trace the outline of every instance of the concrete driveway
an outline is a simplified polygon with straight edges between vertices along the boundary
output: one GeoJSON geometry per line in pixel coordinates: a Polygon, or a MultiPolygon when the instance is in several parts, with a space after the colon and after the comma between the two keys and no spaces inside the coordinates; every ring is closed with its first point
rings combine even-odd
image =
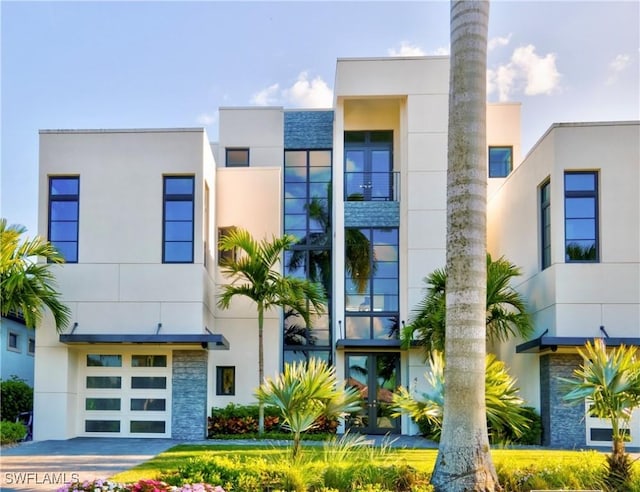
{"type": "Polygon", "coordinates": [[[56,490],[66,482],[80,480],[104,479],[148,460],[171,447],[182,442],[168,439],[105,438],[75,438],[70,440],[25,442],[13,447],[0,449],[0,488],[3,492],[24,491],[49,491],[56,490]]]}

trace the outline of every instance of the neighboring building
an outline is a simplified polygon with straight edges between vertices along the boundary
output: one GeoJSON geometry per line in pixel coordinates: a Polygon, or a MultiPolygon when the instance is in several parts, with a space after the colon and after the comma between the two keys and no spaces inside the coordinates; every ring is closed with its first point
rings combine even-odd
{"type": "MultiPolygon", "coordinates": [[[[604,337],[608,346],[640,345],[640,122],[616,122],[612,123],[572,123],[554,124],[537,143],[522,163],[505,181],[503,185],[489,200],[488,211],[489,251],[506,257],[524,270],[517,288],[528,300],[536,328],[536,339],[505,344],[496,351],[518,378],[523,396],[540,410],[544,426],[544,444],[567,447],[611,444],[611,426],[597,419],[585,418],[583,408],[565,405],[561,400],[562,388],[556,377],[569,377],[581,359],[575,350],[592,337],[604,337]]],[[[640,446],[640,411],[636,411],[631,428],[632,446],[640,446]]]]}
{"type": "Polygon", "coordinates": [[[33,387],[34,383],[34,365],[35,343],[35,334],[33,328],[27,328],[20,317],[0,317],[1,334],[0,337],[0,379],[5,381],[15,377],[24,381],[33,387]]]}
{"type": "MultiPolygon", "coordinates": [[[[311,331],[292,313],[268,312],[265,321],[265,375],[275,375],[285,363],[317,356],[335,365],[339,376],[366,394],[365,411],[347,425],[366,433],[418,432],[408,418],[390,417],[389,394],[398,385],[423,388],[425,367],[420,350],[401,350],[397,334],[424,293],[423,277],[445,264],[448,72],[447,57],[415,58],[339,59],[337,65],[333,110],[286,110],[280,107],[220,108],[218,143],[210,145],[202,129],[41,131],[40,140],[40,232],[61,248],[70,263],[54,267],[65,303],[71,307],[74,325],[59,337],[49,319],[37,334],[35,439],[57,439],[81,435],[203,438],[210,407],[252,402],[257,381],[257,320],[254,305],[239,298],[225,312],[216,307],[216,293],[227,280],[218,269],[217,239],[234,227],[247,228],[256,238],[293,234],[298,242],[284,257],[283,272],[322,282],[328,294],[327,313],[315,319],[311,331]]],[[[488,105],[489,249],[493,255],[505,255],[526,271],[518,288],[531,300],[538,334],[556,337],[595,337],[589,315],[574,321],[565,303],[597,305],[597,324],[633,344],[640,338],[638,206],[638,149],[625,132],[638,134],[638,124],[601,125],[613,133],[611,148],[595,134],[568,133],[562,141],[555,126],[521,164],[520,104],[488,105]],[[564,265],[564,225],[563,188],[539,188],[540,184],[560,182],[565,169],[597,172],[598,188],[578,191],[577,199],[596,200],[600,207],[617,185],[606,170],[613,166],[629,173],[615,177],[628,188],[629,198],[609,224],[597,217],[596,257],[601,265],[564,265]],[[628,267],[604,290],[586,287],[602,273],[586,270],[626,262],[628,267]],[[538,225],[538,211],[551,202],[551,214],[545,230],[538,225]],[[576,161],[573,146],[595,159],[599,152],[608,162],[576,161]],[[540,230],[550,231],[551,249],[538,250],[540,230]],[[567,283],[582,278],[573,300],[559,293],[573,291],[567,283]],[[627,250],[617,238],[605,247],[604,237],[626,236],[627,250]],[[551,265],[541,273],[540,254],[546,254],[551,265]],[[581,270],[585,279],[562,271],[571,266],[581,270]],[[543,189],[550,191],[551,201],[538,202],[543,189]]],[[[541,410],[548,435],[567,422],[552,378],[567,361],[574,365],[578,358],[548,352],[544,337],[538,342],[521,340],[493,349],[512,366],[529,404],[541,410]]],[[[548,442],[553,445],[601,443],[587,437],[596,425],[573,419],[576,441],[548,442]]],[[[566,219],[582,228],[582,215],[566,219]]],[[[633,430],[633,446],[640,441],[633,430]]],[[[576,340],[567,351],[575,353],[576,340]]]]}

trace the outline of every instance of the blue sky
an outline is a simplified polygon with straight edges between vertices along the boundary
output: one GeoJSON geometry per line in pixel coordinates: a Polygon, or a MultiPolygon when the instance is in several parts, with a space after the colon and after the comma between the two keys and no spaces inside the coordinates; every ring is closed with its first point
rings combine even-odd
{"type": "MultiPolygon", "coordinates": [[[[68,128],[205,127],[212,142],[217,139],[217,107],[278,104],[287,107],[328,107],[331,103],[336,58],[344,57],[447,54],[449,42],[449,6],[447,2],[121,2],[25,2],[1,1],[1,216],[24,225],[35,235],[37,226],[38,129],[68,128]]],[[[527,151],[553,122],[640,119],[639,47],[640,2],[553,2],[495,1],[491,5],[488,100],[522,102],[523,151],[527,151]]]]}

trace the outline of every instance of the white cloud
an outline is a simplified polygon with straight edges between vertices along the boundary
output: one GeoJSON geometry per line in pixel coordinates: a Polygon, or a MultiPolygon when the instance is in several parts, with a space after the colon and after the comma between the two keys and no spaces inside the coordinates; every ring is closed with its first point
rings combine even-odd
{"type": "Polygon", "coordinates": [[[511,39],[512,35],[512,32],[505,37],[497,37],[493,38],[488,41],[488,50],[491,51],[499,47],[508,45],[511,39]]]}
{"type": "Polygon", "coordinates": [[[606,81],[606,85],[611,85],[615,83],[618,79],[619,74],[623,72],[630,64],[631,58],[628,54],[618,54],[615,59],[610,62],[609,67],[609,75],[606,81]]]}
{"type": "Polygon", "coordinates": [[[197,116],[197,122],[200,124],[207,126],[212,124],[217,120],[216,115],[214,115],[207,113],[201,113],[201,114],[197,116]]]}
{"type": "Polygon", "coordinates": [[[295,107],[314,108],[331,108],[333,104],[333,91],[319,75],[310,81],[307,71],[303,71],[298,76],[297,80],[290,88],[283,91],[283,95],[290,105],[295,107]]]}
{"type": "Polygon", "coordinates": [[[557,69],[556,62],[556,56],[553,52],[543,56],[536,54],[534,45],[527,45],[515,49],[509,62],[487,71],[487,89],[488,95],[497,90],[500,101],[507,101],[514,92],[523,92],[527,95],[552,94],[559,89],[561,76],[557,69]]]}
{"type": "Polygon", "coordinates": [[[431,56],[448,56],[450,52],[449,47],[440,47],[436,49],[428,52],[427,54],[431,56]]]}
{"type": "Polygon", "coordinates": [[[252,95],[251,99],[251,103],[258,106],[266,106],[273,105],[277,104],[277,99],[279,88],[279,84],[276,83],[252,95]]]}
{"type": "Polygon", "coordinates": [[[387,50],[389,56],[400,56],[404,57],[419,56],[425,56],[426,54],[419,46],[411,44],[407,41],[402,41],[399,49],[391,48],[387,50]]]}

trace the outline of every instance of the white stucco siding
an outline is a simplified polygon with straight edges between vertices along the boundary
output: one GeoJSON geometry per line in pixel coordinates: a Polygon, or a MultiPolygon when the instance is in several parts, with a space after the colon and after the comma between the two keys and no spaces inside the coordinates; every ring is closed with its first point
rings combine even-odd
{"type": "Polygon", "coordinates": [[[269,167],[282,165],[284,146],[284,119],[282,107],[266,107],[226,108],[219,108],[219,141],[217,145],[218,154],[216,159],[218,167],[226,167],[226,148],[249,148],[249,167],[269,167]]]}
{"type": "MultiPolygon", "coordinates": [[[[158,263],[162,261],[162,184],[163,174],[194,175],[196,184],[195,199],[195,225],[194,244],[202,244],[201,210],[202,201],[201,192],[203,152],[202,142],[204,133],[202,129],[179,131],[162,130],[152,131],[97,131],[40,132],[40,182],[39,233],[47,237],[48,177],[52,175],[80,175],[79,244],[79,263],[158,263]]],[[[195,248],[195,263],[202,263],[202,248],[195,248]]]]}
{"type": "Polygon", "coordinates": [[[449,65],[449,57],[430,57],[386,58],[342,58],[337,60],[334,90],[336,97],[347,96],[370,96],[401,95],[421,93],[448,93],[449,65]]]}
{"type": "MultiPolygon", "coordinates": [[[[409,160],[409,172],[446,172],[447,166],[447,136],[446,132],[425,133],[421,132],[410,132],[408,135],[408,152],[411,157],[409,160]]],[[[446,194],[446,187],[442,192],[446,194]]]]}

